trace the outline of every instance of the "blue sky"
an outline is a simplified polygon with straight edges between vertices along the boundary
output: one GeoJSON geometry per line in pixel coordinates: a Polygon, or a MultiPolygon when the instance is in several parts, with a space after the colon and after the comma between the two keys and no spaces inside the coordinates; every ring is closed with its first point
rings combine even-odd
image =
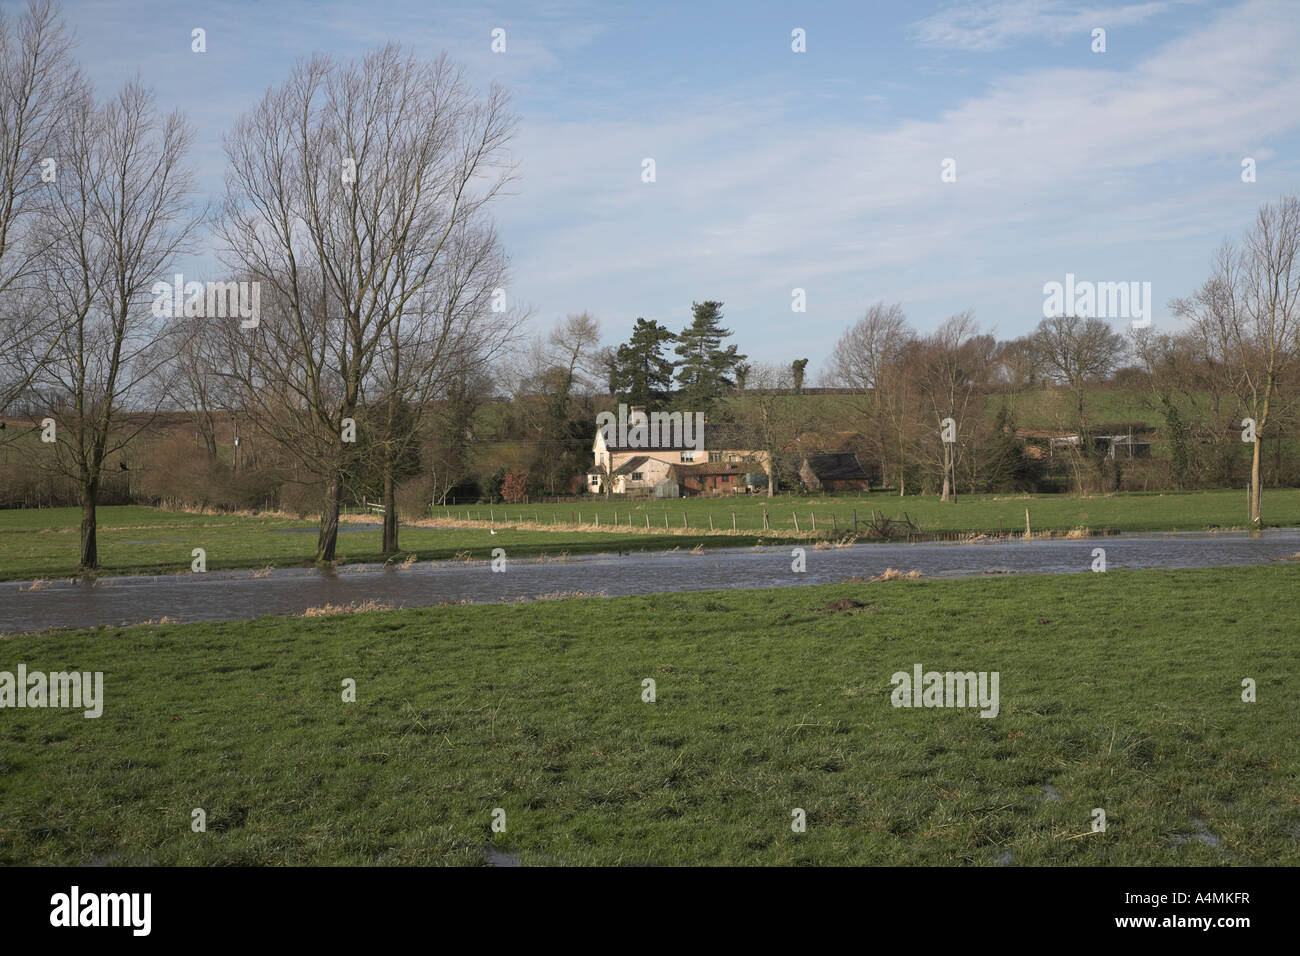
{"type": "MultiPolygon", "coordinates": [[[[446,49],[482,88],[495,79],[510,89],[521,121],[513,151],[521,176],[494,211],[512,264],[511,300],[531,304],[539,331],[567,313],[588,310],[600,319],[607,343],[624,340],[638,315],[681,329],[693,300],[719,299],[741,350],[760,362],[809,357],[814,376],[843,330],[873,301],[899,301],[923,332],[968,307],[1002,339],[1028,332],[1042,316],[1043,285],[1073,272],[1080,280],[1152,282],[1155,325],[1169,327],[1165,303],[1202,282],[1215,246],[1248,227],[1259,205],[1300,188],[1300,1],[1064,3],[1053,0],[980,0],[964,3],[449,3],[397,0],[374,4],[108,1],[64,3],[84,67],[104,93],[137,73],[158,91],[160,104],[184,110],[199,133],[195,161],[202,191],[217,200],[222,192],[222,133],[300,58],[317,50],[349,58],[394,38],[431,57],[446,49]],[[190,53],[190,30],[207,30],[207,54],[190,53]],[[1257,183],[1241,182],[1242,158],[1257,160],[1257,183]],[[807,312],[791,312],[791,289],[806,289],[807,312]],[[506,29],[506,53],[490,52],[492,29],[506,29]],[[791,52],[791,30],[806,30],[807,53],[791,52]],[[644,157],[655,158],[657,182],[640,182],[644,157]],[[956,159],[957,182],[941,183],[941,162],[956,159]],[[1095,27],[1106,29],[1106,53],[1091,52],[1095,27]]],[[[214,259],[182,265],[195,278],[214,278],[214,259]]]]}

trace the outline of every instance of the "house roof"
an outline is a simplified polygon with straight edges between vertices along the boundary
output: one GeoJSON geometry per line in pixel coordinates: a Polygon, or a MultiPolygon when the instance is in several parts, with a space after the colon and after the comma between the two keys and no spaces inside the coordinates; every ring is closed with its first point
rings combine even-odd
{"type": "Polygon", "coordinates": [[[627,475],[639,470],[650,460],[650,456],[637,456],[629,459],[612,472],[612,476],[627,475]]]}
{"type": "Polygon", "coordinates": [[[868,477],[856,456],[850,453],[840,453],[809,456],[804,460],[815,477],[820,481],[835,480],[867,480],[868,477]]]}
{"type": "MultiPolygon", "coordinates": [[[[730,450],[751,450],[757,446],[752,430],[741,425],[730,423],[712,423],[706,422],[703,426],[702,441],[694,441],[699,437],[692,428],[692,443],[688,445],[681,441],[682,437],[679,430],[673,429],[678,434],[668,435],[660,434],[659,438],[676,440],[661,442],[655,447],[660,450],[692,450],[696,444],[701,445],[703,450],[719,451],[730,450]]],[[[629,450],[641,450],[641,446],[619,443],[616,429],[610,429],[615,432],[606,446],[612,451],[629,450]]],[[[665,424],[663,431],[669,430],[665,424]]]]}
{"type": "Polygon", "coordinates": [[[761,464],[756,462],[704,462],[697,464],[674,464],[670,466],[669,475],[676,477],[720,475],[741,475],[762,470],[761,464]]]}

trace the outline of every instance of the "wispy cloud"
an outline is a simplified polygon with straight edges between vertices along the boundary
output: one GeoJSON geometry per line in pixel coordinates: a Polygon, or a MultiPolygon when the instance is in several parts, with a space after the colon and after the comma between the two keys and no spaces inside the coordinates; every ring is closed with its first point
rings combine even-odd
{"type": "MultiPolygon", "coordinates": [[[[1128,68],[1030,69],[988,80],[987,88],[928,120],[810,120],[785,99],[742,103],[729,96],[699,97],[679,115],[635,121],[529,124],[519,145],[525,168],[519,203],[501,209],[510,236],[527,237],[517,256],[519,283],[537,303],[577,294],[583,306],[619,321],[660,308],[682,309],[690,300],[664,297],[663,285],[723,298],[753,334],[782,335],[792,287],[807,287],[811,302],[842,307],[829,321],[837,332],[857,305],[880,295],[927,293],[938,319],[961,300],[996,311],[1023,302],[1020,324],[1033,321],[1043,281],[1068,268],[1128,249],[1118,262],[1147,276],[1164,267],[1162,243],[1224,235],[1251,207],[1274,196],[1239,183],[1240,157],[1267,155],[1269,141],[1300,130],[1300,116],[1291,105],[1300,100],[1300,21],[1261,1],[1227,11],[1205,27],[1157,47],[1128,68]],[[658,181],[650,186],[638,181],[643,156],[657,161],[658,181]],[[940,183],[940,162],[947,156],[957,159],[958,182],[940,183]],[[989,257],[1007,261],[999,283],[988,281],[989,257]],[[1132,251],[1146,243],[1146,257],[1134,263],[1132,251]]],[[[810,309],[800,334],[811,334],[822,311],[810,309]]],[[[1216,240],[1204,238],[1201,265],[1216,240]]]]}
{"type": "Polygon", "coordinates": [[[1092,29],[1099,27],[1108,29],[1142,23],[1170,8],[1169,2],[1150,2],[1134,4],[1103,4],[1080,8],[1063,0],[986,0],[982,2],[950,3],[938,12],[913,24],[914,36],[922,45],[935,48],[982,52],[1002,50],[1025,40],[1033,40],[1060,43],[1071,37],[1088,37],[1092,29]]]}

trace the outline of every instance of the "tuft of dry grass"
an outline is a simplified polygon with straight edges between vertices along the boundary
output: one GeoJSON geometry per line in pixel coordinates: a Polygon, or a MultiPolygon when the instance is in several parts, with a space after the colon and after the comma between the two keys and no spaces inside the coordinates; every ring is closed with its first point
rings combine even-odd
{"type": "Polygon", "coordinates": [[[560,590],[536,596],[536,600],[563,600],[571,598],[581,598],[608,597],[608,593],[603,591],[569,590],[571,591],[560,590]]]}
{"type": "Polygon", "coordinates": [[[1071,529],[1065,534],[1065,538],[1070,539],[1082,539],[1091,537],[1094,535],[1087,526],[1080,525],[1071,529]]]}
{"type": "Polygon", "coordinates": [[[306,618],[322,617],[349,614],[394,610],[393,606],[379,602],[373,599],[362,601],[356,601],[343,605],[327,604],[323,606],[308,608],[299,616],[306,618]]]}
{"type": "Polygon", "coordinates": [[[869,578],[868,581],[873,583],[878,582],[901,580],[915,580],[922,578],[922,573],[918,570],[913,570],[908,572],[904,572],[892,568],[888,568],[879,575],[869,578]]]}

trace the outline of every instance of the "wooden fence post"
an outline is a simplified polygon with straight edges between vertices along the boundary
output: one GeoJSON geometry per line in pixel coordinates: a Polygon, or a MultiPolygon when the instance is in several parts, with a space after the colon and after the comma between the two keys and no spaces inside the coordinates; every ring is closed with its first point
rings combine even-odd
{"type": "Polygon", "coordinates": [[[797,518],[797,514],[792,511],[792,517],[794,522],[795,528],[797,533],[801,533],[797,518]]]}

